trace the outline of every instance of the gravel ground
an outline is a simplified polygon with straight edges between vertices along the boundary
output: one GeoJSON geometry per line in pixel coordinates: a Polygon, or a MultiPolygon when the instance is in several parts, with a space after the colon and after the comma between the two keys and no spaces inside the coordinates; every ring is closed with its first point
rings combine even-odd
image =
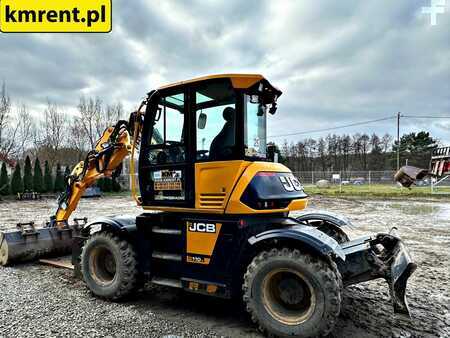
{"type": "MultiPolygon", "coordinates": [[[[246,317],[233,302],[195,295],[163,288],[149,287],[125,303],[111,303],[94,298],[81,281],[74,279],[69,271],[33,264],[24,264],[13,267],[0,267],[0,337],[59,336],[89,336],[212,337],[220,336],[235,337],[261,337],[246,317]]],[[[378,280],[352,287],[345,291],[343,306],[339,321],[331,337],[450,337],[450,269],[448,264],[450,257],[450,203],[419,201],[361,201],[338,199],[314,198],[311,203],[312,208],[325,209],[344,214],[358,227],[350,233],[351,237],[373,232],[387,231],[391,226],[396,226],[419,266],[408,284],[408,297],[412,315],[412,320],[394,316],[386,284],[378,280]]],[[[15,222],[34,219],[40,223],[55,210],[56,205],[53,200],[23,202],[0,202],[0,231],[14,226],[15,222]]],[[[96,216],[116,214],[122,211],[129,214],[137,214],[141,212],[128,197],[109,197],[100,199],[82,200],[75,216],[87,216],[92,219],[96,216]],[[99,212],[99,202],[102,207],[99,212]]]]}

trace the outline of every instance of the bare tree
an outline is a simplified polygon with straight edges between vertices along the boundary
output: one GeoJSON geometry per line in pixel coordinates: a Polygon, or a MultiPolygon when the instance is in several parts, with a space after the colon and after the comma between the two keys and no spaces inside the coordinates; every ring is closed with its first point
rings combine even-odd
{"type": "Polygon", "coordinates": [[[6,86],[6,82],[3,82],[0,94],[0,151],[6,158],[14,154],[14,148],[16,140],[17,128],[12,122],[12,118],[11,113],[12,109],[11,100],[7,92],[6,86]]]}
{"type": "Polygon", "coordinates": [[[307,171],[311,170],[334,171],[340,170],[345,172],[353,170],[383,170],[391,167],[389,160],[391,156],[392,144],[392,136],[385,134],[382,138],[374,133],[370,136],[364,133],[358,133],[351,135],[345,134],[341,136],[333,134],[329,134],[325,137],[321,137],[316,140],[309,138],[290,145],[285,141],[283,148],[283,152],[288,159],[287,164],[291,169],[296,170],[307,171]]]}
{"type": "Polygon", "coordinates": [[[99,97],[93,98],[88,98],[84,97],[80,97],[78,108],[80,115],[78,121],[79,125],[82,129],[91,149],[95,147],[96,140],[98,139],[99,133],[99,125],[101,125],[102,103],[99,97]]]}
{"type": "Polygon", "coordinates": [[[35,120],[26,107],[23,103],[17,110],[16,119],[17,120],[16,124],[18,128],[17,135],[17,150],[20,155],[23,155],[26,151],[32,147],[34,135],[36,134],[36,125],[35,120]]]}
{"type": "Polygon", "coordinates": [[[123,119],[124,115],[124,112],[123,105],[119,102],[115,104],[108,104],[103,112],[101,116],[100,123],[98,127],[98,136],[100,137],[104,130],[108,127],[115,125],[119,120],[123,119]]]}
{"type": "Polygon", "coordinates": [[[77,151],[78,155],[78,160],[82,159],[87,151],[90,144],[89,138],[86,133],[85,129],[80,124],[80,119],[77,117],[73,117],[70,122],[70,132],[73,142],[71,142],[72,147],[77,151]]]}
{"type": "Polygon", "coordinates": [[[322,137],[318,139],[317,146],[317,151],[321,168],[323,172],[324,171],[325,172],[327,168],[327,144],[326,140],[322,137]]]}
{"type": "Polygon", "coordinates": [[[345,135],[341,138],[342,142],[342,146],[343,162],[343,170],[346,171],[349,169],[350,159],[349,160],[351,149],[351,138],[349,135],[345,135]]]}
{"type": "Polygon", "coordinates": [[[306,170],[314,170],[314,164],[316,155],[317,145],[317,141],[311,138],[309,138],[304,141],[305,145],[305,152],[307,157],[311,159],[309,164],[306,164],[306,168],[310,167],[310,168],[306,170]]]}
{"type": "Polygon", "coordinates": [[[58,110],[57,105],[49,100],[47,102],[47,107],[44,112],[44,120],[42,123],[42,131],[41,129],[42,137],[39,143],[44,147],[45,147],[48,153],[48,158],[53,165],[58,156],[58,152],[64,144],[65,137],[68,133],[67,132],[68,121],[67,116],[64,112],[58,110]]]}
{"type": "Polygon", "coordinates": [[[381,139],[381,144],[383,151],[383,153],[386,153],[391,149],[393,138],[392,136],[386,133],[381,139]]]}
{"type": "Polygon", "coordinates": [[[8,124],[11,111],[11,101],[6,89],[6,84],[7,83],[3,82],[1,91],[0,96],[0,146],[1,146],[3,142],[4,132],[8,124]]]}
{"type": "Polygon", "coordinates": [[[370,138],[366,133],[362,134],[360,140],[361,144],[362,160],[362,168],[363,170],[367,170],[367,164],[368,162],[367,155],[369,151],[369,144],[370,138]]]}
{"type": "Polygon", "coordinates": [[[287,141],[288,140],[284,140],[282,147],[281,153],[282,151],[283,156],[288,157],[290,156],[290,152],[289,145],[287,141]]]}

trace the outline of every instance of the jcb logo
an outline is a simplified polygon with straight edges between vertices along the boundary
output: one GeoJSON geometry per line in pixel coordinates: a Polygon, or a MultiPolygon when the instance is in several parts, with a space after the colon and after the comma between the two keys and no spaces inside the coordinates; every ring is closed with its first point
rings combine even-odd
{"type": "Polygon", "coordinates": [[[302,191],[303,189],[302,185],[301,184],[297,178],[293,176],[279,176],[279,178],[285,190],[289,192],[296,191],[302,191]]]}
{"type": "Polygon", "coordinates": [[[188,222],[188,227],[189,231],[193,232],[214,233],[216,232],[216,225],[212,223],[204,223],[192,222],[188,222]]]}

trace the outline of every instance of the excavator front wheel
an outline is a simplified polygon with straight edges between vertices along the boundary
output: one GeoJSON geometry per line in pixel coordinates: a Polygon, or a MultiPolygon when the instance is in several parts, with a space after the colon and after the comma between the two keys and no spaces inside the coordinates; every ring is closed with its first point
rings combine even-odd
{"type": "Polygon", "coordinates": [[[119,300],[131,294],[138,287],[138,279],[137,260],[135,251],[131,244],[115,235],[109,232],[101,232],[93,235],[86,241],[82,249],[81,258],[81,271],[85,282],[90,290],[97,296],[111,300],[119,300]]]}

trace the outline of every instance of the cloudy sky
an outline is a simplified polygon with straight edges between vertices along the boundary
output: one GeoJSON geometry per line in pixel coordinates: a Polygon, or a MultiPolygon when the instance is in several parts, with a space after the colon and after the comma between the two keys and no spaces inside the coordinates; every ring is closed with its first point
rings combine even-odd
{"type": "MultiPolygon", "coordinates": [[[[69,113],[75,112],[80,95],[99,96],[106,102],[122,101],[131,112],[150,89],[175,81],[215,73],[247,72],[263,74],[285,93],[280,99],[278,114],[269,120],[270,135],[307,131],[393,116],[398,110],[407,115],[450,116],[450,0],[446,0],[445,13],[437,15],[437,26],[430,25],[430,16],[422,13],[422,6],[430,6],[430,0],[304,1],[242,1],[238,0],[216,1],[137,1],[113,0],[113,31],[108,34],[0,34],[0,81],[5,80],[13,101],[24,103],[36,114],[42,111],[48,97],[69,113]]],[[[402,132],[425,129],[450,145],[450,119],[402,119],[402,132]]],[[[395,134],[395,119],[339,130],[335,133],[374,132],[395,134]]],[[[291,137],[287,139],[325,136],[325,132],[291,137]]]]}

